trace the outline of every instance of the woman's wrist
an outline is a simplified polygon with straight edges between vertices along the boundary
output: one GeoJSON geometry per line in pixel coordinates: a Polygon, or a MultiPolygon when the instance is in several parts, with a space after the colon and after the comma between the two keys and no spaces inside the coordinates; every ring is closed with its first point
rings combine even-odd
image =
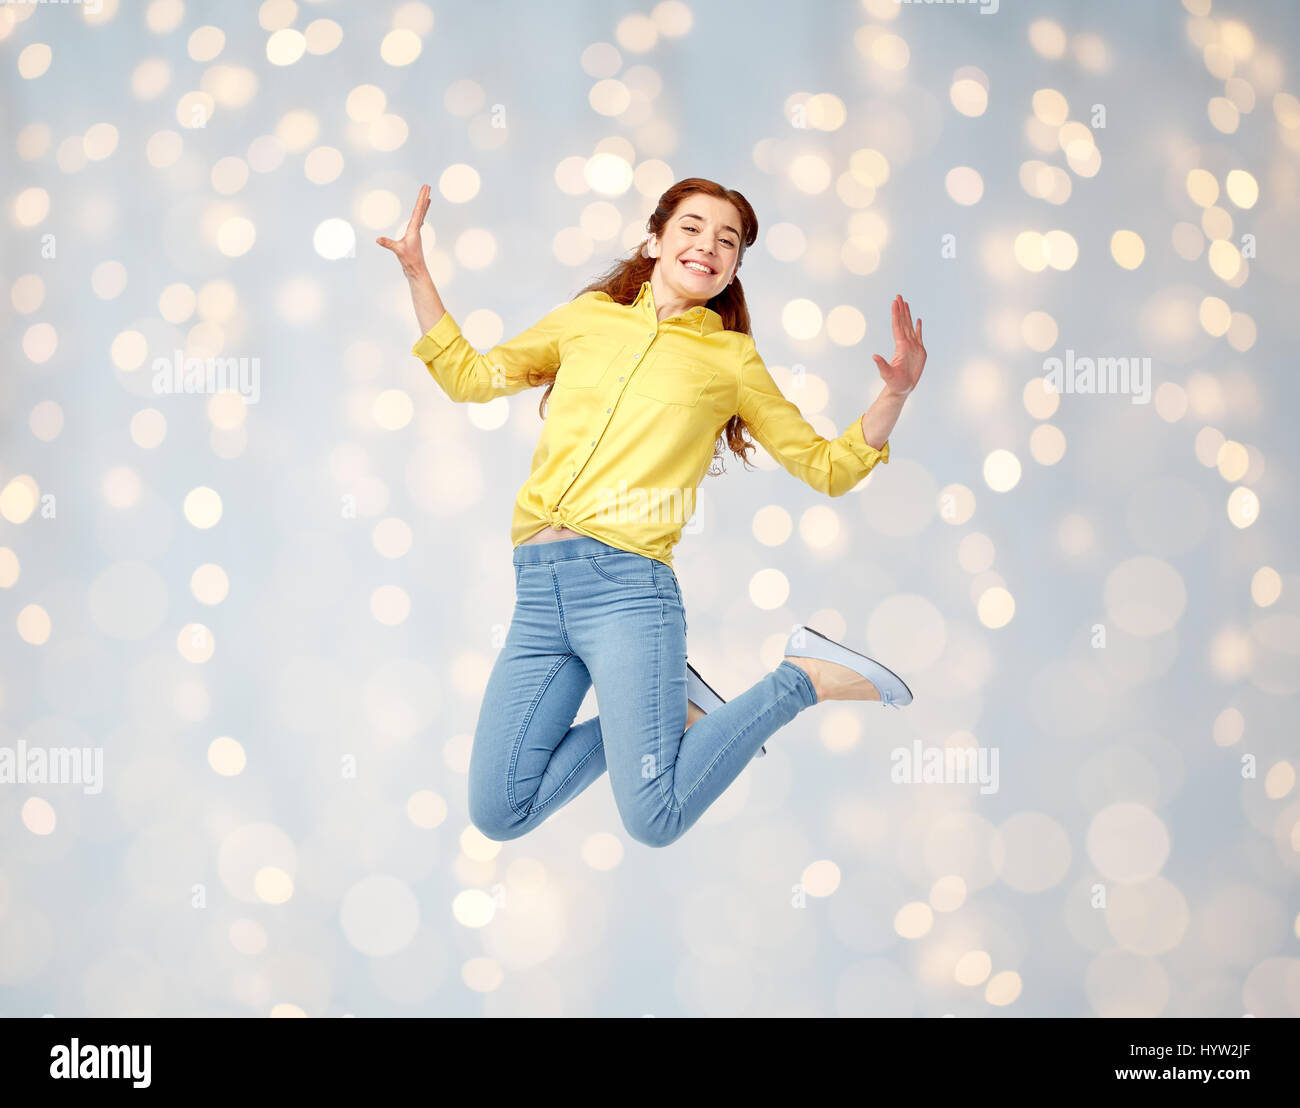
{"type": "Polygon", "coordinates": [[[867,444],[875,449],[882,449],[892,432],[904,406],[907,393],[886,389],[879,393],[869,409],[861,418],[863,437],[867,444]]]}

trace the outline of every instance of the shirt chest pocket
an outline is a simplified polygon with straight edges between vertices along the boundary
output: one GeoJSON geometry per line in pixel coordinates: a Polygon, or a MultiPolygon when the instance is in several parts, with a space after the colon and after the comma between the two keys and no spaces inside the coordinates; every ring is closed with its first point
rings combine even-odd
{"type": "Polygon", "coordinates": [[[556,378],[556,387],[577,390],[594,388],[601,384],[610,366],[620,358],[626,347],[620,344],[614,344],[589,336],[584,336],[573,341],[566,350],[556,378]]]}
{"type": "Polygon", "coordinates": [[[662,404],[696,407],[717,375],[717,370],[708,363],[666,354],[656,354],[640,367],[630,386],[632,392],[662,404]]]}

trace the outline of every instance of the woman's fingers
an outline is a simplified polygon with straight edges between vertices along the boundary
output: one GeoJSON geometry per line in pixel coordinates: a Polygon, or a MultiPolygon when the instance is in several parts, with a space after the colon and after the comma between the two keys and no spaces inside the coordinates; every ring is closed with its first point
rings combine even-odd
{"type": "Polygon", "coordinates": [[[429,204],[429,198],[428,194],[429,186],[425,185],[420,189],[407,229],[408,234],[415,232],[422,223],[429,204]]]}
{"type": "Polygon", "coordinates": [[[892,304],[892,321],[894,338],[896,346],[911,342],[923,347],[922,325],[919,317],[914,324],[911,313],[910,305],[899,293],[892,304]]]}

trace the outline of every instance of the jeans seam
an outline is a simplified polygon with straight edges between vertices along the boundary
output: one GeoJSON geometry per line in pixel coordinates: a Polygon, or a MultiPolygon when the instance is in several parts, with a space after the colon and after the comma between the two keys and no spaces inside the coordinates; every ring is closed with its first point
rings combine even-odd
{"type": "Polygon", "coordinates": [[[575,653],[567,635],[563,608],[557,574],[552,564],[550,570],[557,611],[560,633],[566,648],[571,655],[575,653]]]}
{"type": "Polygon", "coordinates": [[[661,661],[664,644],[665,617],[663,596],[657,574],[653,581],[659,603],[660,615],[655,646],[653,653],[655,670],[655,718],[653,722],[655,733],[657,737],[657,755],[656,774],[659,781],[661,801],[670,812],[674,810],[672,800],[675,787],[677,760],[674,759],[673,783],[666,782],[662,768],[665,764],[663,747],[664,739],[662,704],[662,689],[663,671],[661,661]]]}
{"type": "Polygon", "coordinates": [[[567,655],[555,663],[538,686],[521,724],[512,747],[508,769],[506,786],[508,803],[515,814],[523,818],[528,817],[529,812],[519,807],[516,798],[515,789],[518,757],[538,704],[548,688],[555,675],[572,655],[567,655]]]}
{"type": "Polygon", "coordinates": [[[685,616],[684,601],[675,573],[673,573],[671,578],[674,591],[676,595],[678,603],[682,610],[683,616],[683,625],[684,631],[688,630],[687,623],[685,616]]]}
{"type": "Polygon", "coordinates": [[[682,803],[672,810],[681,810],[688,804],[691,798],[700,788],[733,745],[739,740],[762,719],[781,705],[786,698],[794,694],[794,690],[788,690],[776,698],[766,709],[752,717],[737,733],[729,742],[722,747],[692,788],[689,793],[682,797],[682,803]]]}
{"type": "Polygon", "coordinates": [[[598,743],[593,745],[588,752],[545,801],[541,801],[533,806],[532,815],[538,814],[550,805],[563,792],[565,788],[595,755],[603,750],[603,743],[598,743]]]}

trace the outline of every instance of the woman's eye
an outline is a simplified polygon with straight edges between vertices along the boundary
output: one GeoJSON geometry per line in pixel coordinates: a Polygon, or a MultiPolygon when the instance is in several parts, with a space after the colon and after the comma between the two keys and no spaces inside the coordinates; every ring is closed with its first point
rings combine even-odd
{"type": "MultiPolygon", "coordinates": [[[[687,225],[683,225],[683,230],[693,232],[698,230],[698,227],[687,225]]],[[[735,241],[725,239],[721,241],[727,246],[733,248],[735,247],[735,241]]]]}

